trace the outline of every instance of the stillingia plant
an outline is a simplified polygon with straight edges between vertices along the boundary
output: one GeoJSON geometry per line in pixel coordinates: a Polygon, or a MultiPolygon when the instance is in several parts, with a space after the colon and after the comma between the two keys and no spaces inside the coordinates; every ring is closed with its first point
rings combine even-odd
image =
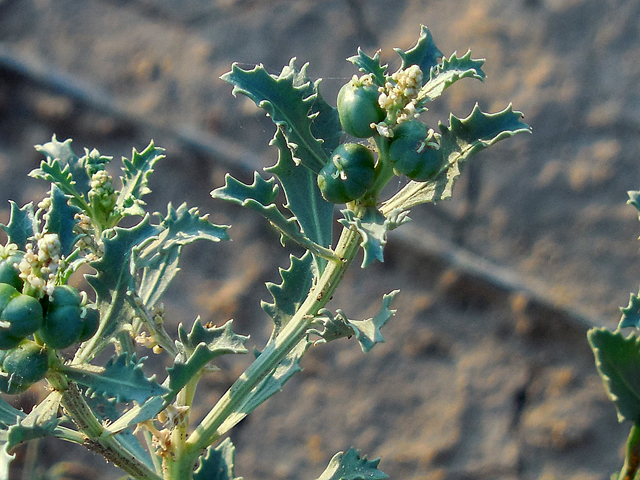
{"type": "MultiPolygon", "coordinates": [[[[377,52],[372,58],[360,50],[350,60],[361,72],[340,89],[335,109],[319,95],[319,81],[311,81],[293,60],[276,77],[259,65],[248,71],[236,65],[221,78],[265,110],[277,128],[272,143],[280,152],[276,165],[265,169],[268,179],[256,172],[252,185],[244,184],[227,174],[225,185],[212,191],[212,197],[250,208],[265,218],[281,235],[283,244],[295,243],[306,251],[300,257],[292,255],[279,284],[266,284],[274,300],[261,306],[274,324],[272,334],[255,359],[200,421],[193,423],[190,414],[199,380],[210,372],[221,355],[248,353],[246,336],[233,332],[231,321],[219,326],[193,321],[174,332],[166,332],[160,299],[177,272],[182,247],[198,240],[227,241],[227,227],[212,224],[194,208],[168,206],[166,214],[148,215],[142,197],[150,192],[147,180],[164,152],[153,144],[124,161],[118,187],[104,166],[112,160],[93,149],[78,157],[71,148],[71,140],[50,142],[35,148],[46,157],[31,176],[51,183],[50,195],[36,206],[11,204],[11,220],[2,227],[9,239],[0,250],[0,391],[14,395],[45,379],[51,392],[28,415],[0,400],[1,451],[0,478],[7,478],[12,448],[25,441],[50,436],[88,447],[125,471],[128,477],[143,480],[234,480],[234,447],[226,435],[235,425],[276,392],[300,369],[300,361],[309,347],[352,336],[365,353],[383,340],[380,330],[394,314],[391,304],[398,290],[383,296],[379,313],[366,320],[349,320],[340,309],[332,313],[325,307],[360,249],[363,253],[362,268],[382,259],[388,232],[408,222],[411,207],[448,199],[465,164],[473,155],[503,139],[531,130],[510,106],[496,114],[483,113],[477,105],[467,118],[450,117],[449,124],[430,128],[419,119],[429,103],[458,80],[468,77],[483,81],[482,60],[471,59],[470,53],[444,58],[423,26],[417,44],[407,51],[396,49],[402,60],[399,70],[390,74],[377,52]],[[144,372],[147,348],[171,357],[164,380],[146,376],[144,372]],[[94,271],[85,278],[93,291],[80,292],[67,284],[70,277],[84,264],[94,271]],[[390,198],[382,198],[383,188],[397,175],[411,180],[390,198]],[[343,227],[338,239],[332,238],[335,205],[342,205],[338,222],[343,227]],[[275,204],[280,187],[285,191],[286,205],[275,204]],[[119,226],[125,217],[139,218],[132,227],[119,226]],[[97,364],[106,352],[112,356],[104,365],[97,364]]],[[[319,479],[383,479],[376,460],[368,460],[353,449],[335,455],[319,479]]]]}
{"type": "MultiPolygon", "coordinates": [[[[639,334],[640,326],[640,294],[631,294],[629,304],[625,308],[620,308],[622,314],[619,324],[614,332],[604,328],[592,328],[587,332],[588,340],[595,357],[597,370],[603,382],[607,394],[616,407],[619,422],[628,421],[633,423],[626,445],[625,459],[622,469],[611,476],[611,480],[632,480],[640,478],[640,338],[639,334]],[[631,331],[627,337],[621,331],[629,327],[631,331]]],[[[640,191],[628,191],[629,198],[628,203],[640,210],[640,191]]]]}

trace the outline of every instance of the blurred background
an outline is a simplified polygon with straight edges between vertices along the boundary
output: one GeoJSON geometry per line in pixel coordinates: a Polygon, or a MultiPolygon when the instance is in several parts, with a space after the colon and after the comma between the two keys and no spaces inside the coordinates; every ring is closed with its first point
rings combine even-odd
{"type": "MultiPolygon", "coordinates": [[[[232,98],[231,87],[218,79],[235,62],[248,69],[261,62],[274,75],[294,57],[313,79],[322,78],[321,95],[334,106],[337,91],[357,70],[346,59],[360,47],[371,56],[379,49],[391,72],[400,66],[392,47],[410,48],[424,23],[445,56],[472,50],[473,58],[485,58],[486,81],[461,80],[436,101],[422,119],[434,127],[451,113],[465,118],[477,101],[484,111],[496,112],[512,103],[534,130],[492,147],[471,161],[451,202],[415,207],[410,226],[392,233],[383,264],[351,272],[331,305],[355,319],[375,315],[382,295],[398,287],[397,315],[383,331],[387,341],[365,356],[355,343],[344,341],[312,350],[303,361],[304,371],[230,434],[236,446],[237,476],[280,479],[317,478],[335,452],[354,446],[371,458],[383,456],[380,468],[394,478],[465,479],[605,479],[622,464],[622,448],[629,426],[617,424],[614,407],[606,398],[584,335],[589,325],[616,326],[621,307],[640,283],[637,210],[626,204],[628,190],[640,188],[639,148],[640,110],[640,0],[0,0],[0,222],[8,221],[9,198],[20,204],[41,199],[49,187],[26,176],[42,160],[32,145],[73,137],[76,154],[93,147],[118,160],[153,141],[167,149],[167,158],[158,164],[148,202],[151,210],[166,211],[166,203],[196,205],[216,223],[230,223],[233,241],[225,245],[194,245],[186,252],[180,276],[165,302],[169,323],[189,323],[197,316],[218,323],[234,317],[235,330],[261,346],[271,326],[258,302],[270,299],[264,281],[279,282],[278,266],[288,267],[287,253],[261,218],[212,200],[208,192],[221,185],[226,171],[248,182],[254,170],[273,164],[278,154],[268,143],[275,131],[269,119],[245,97],[232,98]]],[[[37,456],[37,470],[43,472],[61,459],[75,461],[66,478],[118,478],[101,459],[57,441],[21,450],[15,469],[37,456]]],[[[232,359],[202,384],[197,417],[223,392],[248,361],[232,359]]],[[[20,405],[27,408],[46,392],[34,387],[20,405]]]]}

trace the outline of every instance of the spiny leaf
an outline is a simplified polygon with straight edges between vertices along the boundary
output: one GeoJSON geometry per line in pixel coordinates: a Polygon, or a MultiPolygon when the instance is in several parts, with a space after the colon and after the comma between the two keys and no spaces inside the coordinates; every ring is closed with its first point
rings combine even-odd
{"type": "Polygon", "coordinates": [[[464,166],[471,156],[503,139],[511,137],[516,134],[531,131],[530,127],[521,121],[522,113],[513,111],[511,104],[503,111],[493,114],[483,113],[477,104],[467,118],[459,119],[451,114],[449,127],[439,124],[441,132],[439,155],[444,166],[434,179],[426,182],[419,182],[411,181],[399,193],[383,204],[381,210],[386,216],[395,209],[407,210],[418,204],[448,200],[451,196],[453,187],[458,178],[464,166]]]}
{"type": "MultiPolygon", "coordinates": [[[[293,213],[305,236],[320,246],[327,247],[331,246],[332,236],[333,204],[325,201],[320,192],[317,182],[317,175],[309,170],[295,165],[290,151],[280,128],[279,128],[271,143],[279,148],[279,158],[277,164],[264,170],[277,176],[284,190],[287,201],[286,207],[293,213]]],[[[326,261],[319,257],[315,258],[319,273],[323,271],[326,261]]]]}
{"type": "Polygon", "coordinates": [[[366,55],[358,46],[357,55],[347,58],[347,60],[357,66],[359,70],[366,74],[371,74],[375,84],[382,87],[385,83],[386,79],[386,72],[387,64],[381,66],[380,59],[380,49],[376,52],[373,58],[366,55]]]}
{"type": "Polygon", "coordinates": [[[54,134],[51,142],[41,145],[35,147],[37,151],[43,154],[46,158],[41,163],[40,168],[32,171],[29,175],[32,177],[45,180],[51,183],[55,183],[65,194],[71,196],[73,204],[81,208],[88,213],[90,208],[86,202],[86,196],[90,189],[90,178],[82,161],[76,156],[71,147],[72,140],[68,139],[63,142],[59,142],[54,134]]]}
{"type": "Polygon", "coordinates": [[[178,345],[179,349],[184,351],[184,356],[180,355],[176,358],[173,366],[167,369],[169,376],[169,391],[165,399],[165,405],[168,398],[172,398],[211,361],[224,354],[231,354],[248,353],[245,344],[249,337],[236,334],[231,330],[232,320],[230,320],[222,326],[205,327],[196,319],[192,327],[191,332],[187,333],[181,323],[178,328],[178,335],[183,348],[178,345]]]}
{"type": "Polygon", "coordinates": [[[199,464],[193,475],[193,480],[241,480],[243,477],[236,477],[234,472],[235,452],[235,448],[230,438],[227,438],[215,447],[210,446],[204,455],[200,457],[199,464]]]}
{"type": "Polygon", "coordinates": [[[88,396],[99,395],[111,398],[115,398],[117,402],[126,402],[135,401],[140,404],[153,396],[163,395],[167,390],[155,381],[155,377],[147,378],[142,368],[143,357],[139,362],[134,356],[130,358],[126,353],[109,359],[102,372],[91,369],[84,369],[77,365],[66,365],[59,368],[71,380],[86,387],[88,396]]]}
{"type": "Polygon", "coordinates": [[[108,343],[121,322],[130,320],[133,314],[126,301],[127,293],[135,287],[132,269],[132,253],[135,247],[158,235],[160,228],[150,224],[148,215],[139,224],[130,228],[123,228],[117,227],[104,233],[103,240],[104,252],[101,258],[90,265],[96,270],[96,274],[86,276],[87,280],[96,292],[98,308],[100,312],[101,322],[98,332],[92,339],[84,343],[77,355],[88,360],[100,351],[100,347],[108,343]]]}
{"type": "Polygon", "coordinates": [[[41,402],[25,417],[20,419],[17,423],[9,427],[7,437],[7,442],[6,449],[9,451],[21,443],[31,440],[54,435],[55,428],[59,425],[60,421],[57,415],[62,395],[60,392],[54,391],[49,394],[46,399],[41,402]]]}
{"type": "Polygon", "coordinates": [[[254,172],[254,182],[250,185],[244,184],[228,174],[225,176],[225,186],[217,189],[211,192],[211,196],[215,199],[220,199],[255,210],[272,223],[280,232],[283,236],[287,236],[291,238],[304,237],[300,231],[295,218],[286,219],[273,203],[278,193],[278,187],[273,178],[265,181],[257,172],[254,172]]]}
{"type": "Polygon", "coordinates": [[[312,258],[308,251],[300,258],[290,255],[290,266],[287,270],[280,268],[279,270],[283,282],[279,285],[269,282],[266,285],[274,300],[272,304],[262,302],[262,308],[270,315],[274,322],[275,326],[272,334],[272,339],[285,326],[300,306],[304,301],[313,284],[313,275],[311,267],[312,258]]]}
{"type": "Polygon", "coordinates": [[[46,216],[45,229],[46,232],[58,234],[60,242],[62,255],[67,256],[72,252],[77,237],[73,230],[78,221],[75,217],[75,213],[80,213],[81,209],[68,203],[69,198],[59,188],[56,184],[52,184],[50,197],[51,199],[51,206],[46,216]]]}
{"type": "Polygon", "coordinates": [[[328,157],[322,146],[322,140],[314,137],[311,130],[314,119],[311,110],[316,100],[317,93],[309,95],[307,86],[298,84],[298,76],[289,68],[285,68],[281,75],[277,77],[269,74],[261,64],[248,71],[240,69],[235,62],[231,71],[220,77],[225,81],[233,85],[233,95],[240,93],[249,97],[261,108],[265,110],[276,126],[282,126],[286,138],[295,160],[316,173],[327,163],[328,157]]]}
{"type": "Polygon", "coordinates": [[[380,459],[368,461],[365,455],[361,458],[358,450],[352,448],[345,454],[339,452],[333,457],[325,470],[317,480],[382,480],[387,478],[386,474],[377,469],[380,459]]]}
{"type": "Polygon", "coordinates": [[[37,229],[33,206],[31,202],[19,209],[16,203],[10,200],[11,210],[10,219],[8,225],[0,224],[0,225],[7,234],[9,242],[16,244],[19,250],[25,250],[28,239],[34,236],[37,229]]]}
{"type": "Polygon", "coordinates": [[[629,199],[627,203],[632,205],[637,208],[640,212],[640,191],[628,191],[627,193],[629,197],[629,199]]]}
{"type": "MultiPolygon", "coordinates": [[[[469,51],[463,56],[459,58],[455,52],[449,59],[445,59],[442,63],[435,67],[430,71],[428,80],[418,94],[419,107],[425,103],[433,100],[442,94],[444,90],[462,78],[472,78],[484,81],[485,75],[481,68],[484,62],[482,59],[471,59],[471,52],[469,51]]],[[[424,72],[425,76],[428,73],[424,72]]]]}
{"type": "Polygon", "coordinates": [[[426,81],[427,72],[428,72],[439,63],[439,60],[443,55],[435,45],[430,30],[425,26],[421,24],[421,32],[418,40],[415,46],[405,52],[398,48],[393,49],[402,57],[402,64],[401,68],[405,69],[411,65],[415,65],[419,66],[423,73],[426,81]]]}
{"type": "Polygon", "coordinates": [[[116,203],[116,210],[122,215],[144,215],[144,209],[141,207],[146,203],[141,200],[141,197],[151,192],[148,186],[148,177],[153,171],[154,165],[161,159],[165,157],[163,153],[164,149],[156,147],[152,141],[142,152],[138,152],[134,147],[132,155],[132,159],[123,158],[123,169],[124,175],[121,179],[122,183],[122,188],[118,195],[116,203]]]}
{"type": "Polygon", "coordinates": [[[335,317],[326,310],[321,310],[317,319],[322,325],[322,330],[314,329],[310,330],[309,333],[318,335],[322,338],[313,343],[315,344],[327,343],[340,338],[355,336],[360,345],[361,349],[365,353],[369,352],[376,344],[384,342],[384,338],[381,333],[380,330],[391,317],[395,315],[396,310],[390,310],[389,308],[393,299],[399,292],[399,290],[396,290],[384,295],[380,311],[372,318],[360,321],[353,320],[349,320],[342,310],[338,309],[335,317]]]}
{"type": "Polygon", "coordinates": [[[190,244],[198,240],[206,240],[216,242],[229,239],[226,232],[227,226],[220,226],[210,223],[207,215],[201,217],[197,208],[187,209],[186,204],[182,204],[176,211],[169,202],[167,215],[159,224],[160,232],[156,238],[136,249],[135,264],[136,268],[143,269],[141,281],[139,287],[139,295],[145,305],[155,305],[179,270],[178,263],[183,246],[190,244]]]}
{"type": "Polygon", "coordinates": [[[619,329],[623,328],[630,327],[640,328],[640,298],[633,294],[631,294],[628,306],[624,308],[620,308],[622,313],[622,317],[618,326],[619,329]]]}
{"type": "Polygon", "coordinates": [[[362,218],[357,217],[352,210],[346,209],[341,211],[345,218],[338,220],[343,226],[356,228],[362,239],[361,244],[364,254],[362,265],[363,269],[375,260],[383,262],[383,251],[387,241],[387,234],[389,230],[393,229],[409,220],[405,212],[398,212],[400,215],[392,215],[385,217],[376,207],[367,207],[362,218]]]}
{"type": "Polygon", "coordinates": [[[636,423],[640,422],[640,339],[633,334],[625,338],[620,332],[613,333],[603,328],[591,328],[588,333],[588,339],[595,356],[597,369],[602,379],[607,394],[616,407],[619,421],[627,420],[636,423]]]}
{"type": "MultiPolygon", "coordinates": [[[[242,402],[226,419],[216,432],[220,435],[223,435],[255,409],[274,394],[282,390],[283,385],[296,373],[302,370],[298,362],[311,344],[305,339],[292,349],[282,362],[271,372],[244,398],[242,402]]],[[[274,348],[274,343],[269,343],[263,352],[263,355],[269,349],[274,348]]]]}
{"type": "Polygon", "coordinates": [[[4,399],[0,398],[0,430],[5,430],[8,426],[16,424],[19,419],[23,419],[26,415],[25,413],[15,408],[6,402],[4,399]]]}

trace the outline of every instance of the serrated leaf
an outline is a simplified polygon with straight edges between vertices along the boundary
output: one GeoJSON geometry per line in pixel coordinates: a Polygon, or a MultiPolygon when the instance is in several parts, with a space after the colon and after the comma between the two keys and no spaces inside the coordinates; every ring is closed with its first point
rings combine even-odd
{"type": "Polygon", "coordinates": [[[630,327],[640,328],[640,298],[633,294],[631,294],[628,306],[624,308],[620,308],[622,315],[620,322],[618,326],[619,329],[623,328],[630,327]]]}
{"type": "Polygon", "coordinates": [[[366,455],[361,458],[358,450],[352,448],[345,454],[339,452],[332,458],[328,466],[317,480],[382,480],[388,477],[385,473],[377,469],[380,459],[371,460],[367,460],[366,455]]]}
{"type": "Polygon", "coordinates": [[[60,421],[57,415],[62,395],[60,392],[54,391],[48,395],[46,399],[41,402],[25,417],[19,420],[19,422],[9,427],[8,431],[6,448],[8,452],[21,443],[31,440],[54,435],[55,428],[59,425],[60,421]]]}
{"type": "Polygon", "coordinates": [[[311,113],[317,94],[308,94],[309,90],[307,85],[299,85],[296,73],[289,68],[285,68],[281,75],[277,77],[269,74],[261,64],[250,70],[243,70],[234,62],[231,71],[223,75],[221,79],[233,85],[233,95],[240,93],[246,95],[267,112],[276,126],[282,126],[286,138],[295,160],[316,173],[328,162],[328,156],[322,145],[322,139],[315,138],[312,132],[313,114],[311,113]]]}
{"type": "Polygon", "coordinates": [[[326,310],[321,310],[317,319],[322,324],[322,330],[313,329],[308,332],[322,337],[313,344],[327,343],[340,338],[355,336],[360,345],[361,349],[365,353],[369,352],[376,344],[384,342],[384,338],[381,333],[380,330],[391,317],[395,315],[396,310],[390,310],[389,308],[393,299],[399,292],[399,290],[396,290],[384,295],[381,308],[377,314],[372,318],[360,321],[353,320],[349,320],[342,310],[338,309],[335,317],[326,310]]]}
{"type": "MultiPolygon", "coordinates": [[[[465,78],[473,78],[482,81],[485,79],[485,75],[481,68],[484,62],[482,59],[471,59],[471,52],[469,51],[463,56],[458,58],[456,53],[452,54],[449,59],[444,59],[442,63],[430,70],[428,79],[418,94],[418,108],[425,103],[433,100],[442,94],[444,90],[459,80],[465,78]]],[[[427,76],[427,71],[423,73],[427,76]]]]}
{"type": "Polygon", "coordinates": [[[313,273],[311,268],[312,258],[308,251],[300,258],[290,255],[290,265],[288,269],[279,269],[282,281],[279,285],[269,282],[266,285],[273,299],[273,303],[262,302],[262,307],[273,320],[275,325],[272,335],[272,338],[276,336],[296,312],[305,299],[313,284],[313,273]]]}
{"type": "Polygon", "coordinates": [[[181,323],[178,328],[178,334],[180,341],[186,352],[187,356],[186,360],[179,355],[175,360],[173,366],[167,369],[169,376],[169,392],[165,399],[165,403],[176,394],[210,362],[221,355],[228,354],[241,354],[249,352],[244,345],[249,337],[236,334],[232,331],[232,319],[221,326],[205,327],[196,319],[189,334],[181,323]]]}
{"type": "MultiPolygon", "coordinates": [[[[293,213],[305,236],[322,247],[330,247],[332,240],[332,229],[334,205],[324,200],[317,184],[317,175],[311,171],[296,165],[280,128],[278,129],[271,143],[279,148],[279,158],[277,164],[264,170],[277,176],[284,190],[287,201],[286,207],[293,213]]],[[[316,256],[315,260],[319,273],[323,272],[326,260],[316,256]]]]}
{"type": "Polygon", "coordinates": [[[81,208],[88,213],[90,208],[86,202],[86,196],[90,189],[90,178],[81,159],[76,156],[71,147],[72,140],[68,139],[63,142],[59,142],[54,134],[51,142],[41,145],[35,147],[37,151],[43,154],[46,158],[42,161],[39,169],[34,169],[29,175],[32,177],[45,180],[51,183],[55,183],[65,194],[72,197],[72,203],[81,208]]]}
{"type": "Polygon", "coordinates": [[[627,203],[632,205],[637,209],[640,211],[640,191],[628,191],[627,193],[629,197],[629,199],[627,203]]]}
{"type": "Polygon", "coordinates": [[[408,50],[404,51],[398,48],[393,49],[399,54],[402,59],[402,64],[401,68],[404,69],[412,65],[418,65],[424,74],[424,81],[426,81],[427,73],[440,62],[438,61],[443,55],[435,45],[430,30],[425,26],[421,24],[421,30],[419,38],[415,46],[408,50]]]}
{"type": "Polygon", "coordinates": [[[439,153],[443,167],[433,180],[422,182],[411,181],[397,194],[383,204],[381,211],[386,215],[397,209],[405,211],[421,203],[434,203],[438,201],[450,199],[454,185],[458,178],[464,166],[471,156],[503,139],[511,137],[518,133],[531,132],[530,127],[521,121],[522,114],[513,110],[511,104],[504,110],[494,114],[489,114],[482,112],[477,104],[467,118],[459,119],[451,114],[449,127],[440,124],[441,136],[439,153]]]}
{"type": "Polygon", "coordinates": [[[153,140],[142,152],[138,152],[134,147],[131,160],[123,157],[123,169],[124,175],[121,179],[122,183],[122,188],[118,195],[115,208],[122,215],[144,215],[144,210],[142,207],[145,203],[140,199],[145,195],[151,192],[148,186],[148,178],[157,162],[164,157],[164,149],[156,147],[155,147],[153,140]]]}
{"type": "Polygon", "coordinates": [[[278,186],[273,179],[265,180],[256,172],[254,172],[254,180],[251,185],[247,185],[237,180],[228,173],[225,177],[225,186],[217,189],[211,192],[211,196],[215,199],[221,199],[254,210],[264,217],[285,236],[292,238],[303,237],[295,218],[285,218],[274,203],[278,193],[278,186]]]}
{"type": "Polygon", "coordinates": [[[58,234],[60,242],[62,255],[67,256],[72,252],[77,237],[73,230],[78,221],[74,215],[82,211],[80,208],[68,203],[69,197],[62,192],[55,184],[52,184],[50,197],[51,201],[51,206],[46,216],[45,229],[46,232],[58,234]]]}
{"type": "Polygon", "coordinates": [[[235,452],[235,448],[230,438],[227,438],[215,447],[209,446],[204,455],[200,457],[198,466],[193,475],[193,480],[241,480],[243,477],[236,477],[234,472],[235,452]]]}
{"type": "Polygon", "coordinates": [[[596,366],[601,377],[607,394],[616,407],[619,421],[628,420],[637,424],[640,420],[640,340],[636,335],[631,335],[625,338],[619,331],[615,333],[603,328],[591,328],[588,333],[588,339],[595,356],[596,366]]]}
{"type": "Polygon", "coordinates": [[[139,295],[145,305],[155,305],[179,270],[178,263],[183,246],[187,245],[199,240],[218,242],[229,238],[226,232],[227,226],[214,225],[208,221],[208,215],[200,216],[197,208],[188,209],[185,203],[176,210],[169,202],[167,215],[162,220],[159,226],[160,232],[155,239],[135,249],[135,267],[142,270],[142,276],[139,287],[139,295]]]}
{"type": "Polygon", "coordinates": [[[8,225],[0,224],[0,225],[7,235],[9,242],[16,244],[19,250],[25,250],[28,239],[35,235],[37,227],[32,203],[31,202],[19,209],[16,203],[10,200],[11,210],[10,219],[8,225]]]}
{"type": "Polygon", "coordinates": [[[338,221],[345,227],[352,227],[356,229],[360,235],[362,240],[360,244],[364,251],[363,261],[361,267],[364,268],[372,263],[376,260],[383,262],[383,251],[387,241],[387,233],[399,225],[409,220],[405,212],[397,212],[393,215],[385,217],[376,207],[372,206],[366,208],[365,212],[361,218],[356,216],[352,210],[345,209],[340,212],[345,216],[338,221]]]}
{"type": "Polygon", "coordinates": [[[134,248],[146,242],[160,233],[161,229],[149,223],[149,217],[147,216],[134,227],[126,228],[117,227],[104,233],[103,238],[104,253],[101,258],[91,264],[96,271],[95,275],[86,275],[86,279],[96,292],[98,308],[100,312],[101,323],[97,334],[90,340],[84,343],[75,357],[88,360],[97,354],[105,344],[109,342],[121,322],[130,320],[134,314],[128,306],[126,299],[128,291],[134,290],[135,284],[133,273],[132,254],[134,248]]]}
{"type": "Polygon", "coordinates": [[[167,390],[155,381],[155,376],[147,379],[142,368],[143,357],[139,362],[134,356],[130,358],[126,353],[111,358],[107,363],[102,371],[97,371],[93,369],[84,369],[77,365],[69,365],[61,366],[60,370],[71,380],[86,387],[88,396],[100,395],[110,398],[115,398],[117,402],[127,402],[134,401],[141,404],[151,397],[165,394],[167,390]]]}
{"type": "Polygon", "coordinates": [[[8,426],[16,424],[18,420],[22,419],[27,416],[25,413],[15,408],[6,402],[4,399],[0,398],[0,430],[5,430],[8,426]]]}
{"type": "Polygon", "coordinates": [[[380,49],[375,53],[374,57],[370,57],[363,52],[359,46],[356,55],[346,59],[358,67],[360,71],[366,74],[371,74],[374,83],[381,87],[385,85],[387,64],[381,66],[380,59],[380,49]]]}
{"type": "MultiPolygon", "coordinates": [[[[227,432],[232,428],[256,408],[277,392],[281,391],[285,383],[296,373],[302,370],[298,362],[311,344],[305,339],[297,344],[274,370],[267,374],[263,380],[244,398],[242,402],[226,419],[220,426],[217,431],[217,435],[222,435],[227,432]]],[[[274,344],[270,343],[265,348],[264,354],[269,349],[274,348],[274,344]]]]}

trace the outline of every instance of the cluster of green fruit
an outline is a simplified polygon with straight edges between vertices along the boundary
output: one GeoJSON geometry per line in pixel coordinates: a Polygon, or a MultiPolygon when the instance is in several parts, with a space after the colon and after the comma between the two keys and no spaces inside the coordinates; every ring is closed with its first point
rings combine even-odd
{"type": "MultiPolygon", "coordinates": [[[[376,162],[372,151],[367,146],[356,143],[341,144],[332,154],[330,161],[322,168],[318,175],[318,185],[323,196],[328,201],[334,203],[345,203],[360,198],[374,185],[376,174],[376,162]]],[[[423,182],[433,178],[443,165],[434,139],[430,138],[428,126],[414,118],[402,121],[395,126],[388,141],[388,159],[397,175],[404,175],[415,181],[423,182]]],[[[338,95],[337,108],[342,129],[348,134],[356,138],[369,138],[377,134],[376,125],[384,121],[387,113],[379,104],[379,86],[353,81],[343,85],[338,95]]]]}
{"type": "Polygon", "coordinates": [[[56,286],[51,294],[40,299],[21,293],[23,284],[16,266],[23,254],[18,252],[0,262],[0,366],[0,391],[11,394],[19,393],[25,390],[32,384],[44,378],[48,369],[48,349],[59,350],[89,339],[96,333],[99,323],[99,314],[97,310],[83,306],[83,300],[77,289],[68,285],[56,286]],[[36,341],[28,338],[33,335],[36,341]]]}

